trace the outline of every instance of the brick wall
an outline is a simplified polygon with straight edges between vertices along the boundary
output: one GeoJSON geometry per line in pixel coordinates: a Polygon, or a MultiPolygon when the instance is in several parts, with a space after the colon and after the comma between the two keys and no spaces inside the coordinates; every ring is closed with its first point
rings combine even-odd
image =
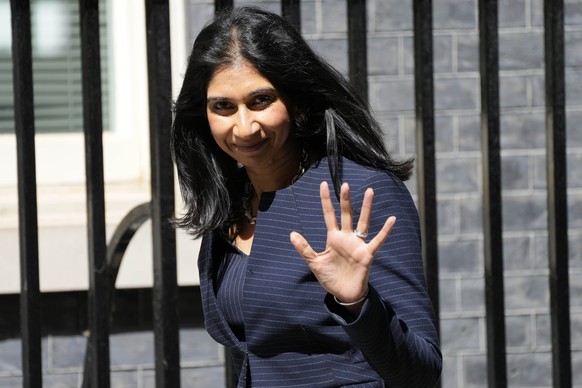
{"type": "MultiPolygon", "coordinates": [[[[483,264],[482,209],[481,202],[482,180],[479,119],[480,95],[477,0],[437,0],[433,2],[435,91],[437,159],[442,350],[444,354],[443,388],[487,386],[483,264]]],[[[499,8],[501,128],[506,321],[508,361],[509,386],[550,387],[552,383],[548,277],[545,141],[543,22],[543,0],[500,0],[499,8]]],[[[371,106],[383,125],[389,150],[398,155],[414,155],[414,100],[412,20],[412,0],[368,0],[369,89],[371,106]]],[[[567,101],[568,181],[573,369],[575,386],[582,387],[582,170],[578,165],[582,158],[582,130],[577,124],[582,121],[582,0],[565,0],[567,101]]],[[[302,0],[302,32],[318,51],[343,72],[347,73],[346,9],[344,0],[302,0]]],[[[212,2],[189,0],[188,12],[191,17],[190,32],[192,39],[202,27],[200,22],[212,14],[212,2]]],[[[236,5],[258,5],[279,13],[279,1],[237,1],[236,5]]],[[[408,186],[415,192],[415,181],[411,180],[408,186]]]]}

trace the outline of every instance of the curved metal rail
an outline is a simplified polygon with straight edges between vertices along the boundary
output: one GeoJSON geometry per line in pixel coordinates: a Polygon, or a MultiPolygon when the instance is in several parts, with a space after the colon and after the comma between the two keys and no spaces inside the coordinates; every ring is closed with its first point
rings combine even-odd
{"type": "MultiPolygon", "coordinates": [[[[133,237],[142,225],[151,218],[151,201],[137,206],[128,212],[117,227],[107,247],[106,255],[106,259],[109,282],[109,297],[112,302],[110,305],[110,319],[112,319],[112,313],[115,309],[114,299],[113,298],[115,291],[115,285],[123,257],[133,237]]],[[[89,348],[91,342],[90,339],[93,333],[89,332],[87,347],[85,354],[83,381],[82,388],[90,388],[91,375],[92,372],[89,348]]]]}
{"type": "Polygon", "coordinates": [[[121,263],[126,250],[131,240],[137,231],[145,222],[151,218],[151,203],[147,202],[134,207],[122,220],[116,229],[108,245],[106,255],[109,276],[110,296],[115,289],[115,284],[121,263]]]}

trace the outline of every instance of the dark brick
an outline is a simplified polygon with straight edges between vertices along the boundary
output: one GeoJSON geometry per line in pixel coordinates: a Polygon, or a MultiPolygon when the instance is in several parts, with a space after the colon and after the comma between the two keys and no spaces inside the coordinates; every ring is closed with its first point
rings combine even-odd
{"type": "Polygon", "coordinates": [[[458,135],[456,134],[455,121],[453,116],[437,116],[435,119],[435,146],[436,152],[440,153],[447,152],[453,152],[457,150],[458,135]]]}
{"type": "Polygon", "coordinates": [[[454,200],[442,199],[438,199],[437,203],[438,207],[437,211],[438,223],[438,231],[439,235],[452,235],[458,232],[459,208],[458,201],[454,200]]]}
{"type": "Polygon", "coordinates": [[[506,342],[508,347],[531,348],[532,344],[531,335],[531,318],[528,314],[524,316],[507,316],[505,320],[506,330],[506,342]]]}
{"type": "Polygon", "coordinates": [[[463,115],[458,117],[459,127],[459,135],[458,139],[459,145],[459,151],[480,151],[481,147],[481,137],[480,120],[479,116],[473,115],[463,115]]]}
{"type": "Polygon", "coordinates": [[[477,12],[474,6],[473,2],[461,2],[454,0],[442,0],[433,4],[433,17],[435,29],[475,29],[477,26],[477,12]]]}
{"type": "Polygon", "coordinates": [[[479,257],[478,251],[479,245],[478,241],[474,240],[468,240],[466,241],[453,241],[449,242],[441,241],[439,245],[439,260],[440,270],[442,274],[451,273],[475,273],[481,270],[478,259],[479,257]]]}
{"type": "Polygon", "coordinates": [[[582,194],[570,194],[568,197],[568,226],[571,228],[582,228],[582,194]]]}
{"type": "MultiPolygon", "coordinates": [[[[566,25],[578,25],[582,24],[582,1],[578,0],[569,0],[564,2],[565,11],[564,14],[564,21],[566,25]]],[[[537,0],[540,1],[542,0],[537,0]]]]}
{"type": "Polygon", "coordinates": [[[566,89],[566,100],[568,105],[582,105],[582,70],[577,69],[571,69],[568,71],[566,71],[565,79],[566,89]]]}
{"type": "Polygon", "coordinates": [[[515,149],[545,149],[545,116],[543,112],[535,113],[508,113],[501,116],[501,146],[504,150],[515,149]]]}
{"type": "Polygon", "coordinates": [[[576,66],[582,66],[582,31],[566,31],[565,34],[565,65],[573,67],[576,66]]]}
{"type": "Polygon", "coordinates": [[[52,368],[82,368],[84,360],[86,348],[87,338],[83,336],[64,336],[62,337],[59,336],[55,337],[51,337],[49,342],[52,348],[51,357],[49,367],[52,368]]]}
{"type": "Polygon", "coordinates": [[[368,71],[370,76],[377,75],[397,75],[399,71],[399,54],[398,39],[394,38],[371,38],[367,40],[368,50],[368,71]]]}
{"type": "Polygon", "coordinates": [[[531,188],[532,184],[530,181],[530,161],[528,156],[512,156],[508,155],[502,157],[501,169],[502,187],[505,190],[526,190],[531,188]]]}
{"type": "Polygon", "coordinates": [[[520,70],[543,69],[544,58],[543,39],[543,34],[539,32],[509,32],[505,33],[501,32],[499,35],[499,64],[500,70],[520,70]]]}
{"type": "Polygon", "coordinates": [[[531,241],[529,237],[505,237],[503,240],[504,270],[524,270],[531,269],[532,263],[531,241]]]}
{"type": "Polygon", "coordinates": [[[528,99],[528,78],[521,76],[501,76],[499,80],[500,94],[500,104],[501,108],[517,108],[521,107],[524,108],[530,106],[530,102],[528,99]]]}
{"type": "Polygon", "coordinates": [[[376,1],[375,4],[376,9],[375,22],[376,31],[387,31],[410,30],[412,29],[412,23],[413,19],[412,14],[412,4],[411,0],[384,0],[380,1],[376,1]]]}
{"type": "Polygon", "coordinates": [[[552,380],[551,353],[530,352],[526,354],[507,354],[508,380],[508,385],[512,386],[531,387],[551,386],[552,380]]]}
{"type": "Polygon", "coordinates": [[[475,275],[470,277],[464,275],[461,281],[461,311],[466,314],[467,313],[477,314],[481,315],[485,309],[484,279],[480,276],[475,275]]]}
{"type": "Polygon", "coordinates": [[[375,112],[381,112],[410,111],[414,110],[414,85],[412,80],[396,80],[392,81],[387,81],[377,82],[370,85],[370,101],[372,108],[375,112]]]}
{"type": "Polygon", "coordinates": [[[457,38],[457,52],[458,72],[479,72],[479,60],[480,56],[479,49],[479,38],[477,34],[468,32],[470,33],[460,34],[457,38]]]}
{"type": "Polygon", "coordinates": [[[343,74],[347,75],[348,66],[347,49],[347,41],[344,39],[319,39],[310,41],[311,47],[328,61],[339,71],[343,74]]]}
{"type": "Polygon", "coordinates": [[[478,85],[478,79],[474,78],[457,77],[453,79],[435,79],[434,85],[435,87],[435,108],[439,110],[452,109],[477,109],[479,104],[478,85]]]}
{"type": "Polygon", "coordinates": [[[567,147],[582,147],[582,130],[580,130],[579,122],[582,122],[582,111],[567,111],[566,125],[567,129],[566,131],[567,141],[567,147]]]}
{"type": "Polygon", "coordinates": [[[437,189],[439,193],[458,193],[463,192],[468,193],[475,192],[480,188],[479,175],[480,158],[472,157],[460,157],[456,158],[438,158],[436,162],[436,173],[439,178],[438,180],[437,189]]]}
{"type": "Polygon", "coordinates": [[[502,210],[503,214],[503,225],[504,231],[525,231],[523,230],[538,231],[545,230],[547,226],[547,218],[546,199],[545,195],[537,194],[531,194],[533,195],[505,196],[503,200],[502,210]]]}
{"type": "Polygon", "coordinates": [[[458,350],[476,350],[480,348],[481,338],[479,327],[480,327],[479,318],[460,318],[456,319],[441,319],[441,342],[442,346],[450,351],[458,350]]]}
{"type": "Polygon", "coordinates": [[[483,217],[482,212],[482,202],[481,198],[467,198],[460,200],[460,217],[461,233],[480,233],[482,230],[483,217]]]}
{"type": "Polygon", "coordinates": [[[526,0],[501,0],[498,4],[499,19],[498,23],[500,28],[513,27],[525,27],[527,23],[528,14],[526,18],[526,0]]]}
{"type": "Polygon", "coordinates": [[[468,356],[462,356],[463,370],[463,374],[464,378],[461,387],[486,387],[488,382],[487,375],[487,360],[485,355],[472,355],[468,356]]]}
{"type": "Polygon", "coordinates": [[[326,33],[347,33],[347,7],[346,3],[339,3],[335,0],[320,0],[322,16],[321,18],[322,24],[321,32],[326,33]]]}
{"type": "Polygon", "coordinates": [[[447,303],[441,303],[440,309],[440,313],[449,313],[458,312],[458,307],[460,304],[458,297],[459,293],[457,291],[457,281],[454,279],[443,279],[442,276],[439,280],[439,299],[447,303]]]}
{"type": "Polygon", "coordinates": [[[549,299],[549,288],[547,276],[507,276],[505,279],[505,290],[506,308],[509,309],[532,308],[547,308],[547,304],[549,299]]]}
{"type": "Polygon", "coordinates": [[[316,1],[301,1],[301,32],[305,35],[314,34],[318,32],[317,20],[316,5],[316,1]]]}
{"type": "Polygon", "coordinates": [[[53,373],[55,374],[48,373],[44,373],[43,376],[43,387],[48,388],[75,388],[80,385],[81,377],[79,373],[53,373]]]}

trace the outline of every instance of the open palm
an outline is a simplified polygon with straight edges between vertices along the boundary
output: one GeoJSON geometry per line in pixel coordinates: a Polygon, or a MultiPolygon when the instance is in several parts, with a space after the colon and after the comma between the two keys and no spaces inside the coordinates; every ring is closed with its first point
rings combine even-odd
{"type": "MultiPolygon", "coordinates": [[[[350,303],[361,299],[367,292],[369,272],[374,256],[389,234],[396,220],[393,216],[388,218],[379,232],[368,242],[354,233],[352,211],[349,188],[347,183],[342,184],[340,195],[341,227],[339,227],[331,199],[329,187],[325,181],[320,184],[320,194],[324,219],[327,229],[327,236],[326,249],[322,252],[315,252],[305,238],[297,232],[291,232],[290,239],[295,248],[305,259],[309,267],[325,290],[336,297],[341,302],[350,303]]],[[[368,230],[370,221],[373,199],[373,190],[369,187],[365,193],[361,211],[356,230],[365,234],[368,230]]]]}

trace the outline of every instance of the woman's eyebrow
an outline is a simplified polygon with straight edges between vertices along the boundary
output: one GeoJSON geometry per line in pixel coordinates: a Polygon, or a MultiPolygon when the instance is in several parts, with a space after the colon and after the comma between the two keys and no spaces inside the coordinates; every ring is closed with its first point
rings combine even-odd
{"type": "MultiPolygon", "coordinates": [[[[278,94],[276,90],[276,89],[269,87],[265,88],[260,88],[253,90],[248,93],[247,92],[247,97],[252,96],[259,94],[266,93],[273,93],[278,94]]],[[[208,96],[207,98],[207,102],[211,102],[228,100],[229,98],[228,97],[220,96],[208,96]]]]}
{"type": "Polygon", "coordinates": [[[266,87],[268,88],[262,88],[256,89],[248,93],[247,96],[250,96],[263,93],[273,93],[273,92],[277,93],[276,89],[275,89],[271,87],[266,87]]]}
{"type": "Polygon", "coordinates": [[[207,102],[221,101],[228,100],[228,98],[226,97],[222,97],[218,96],[214,97],[215,96],[210,96],[208,97],[207,98],[207,102]]]}

